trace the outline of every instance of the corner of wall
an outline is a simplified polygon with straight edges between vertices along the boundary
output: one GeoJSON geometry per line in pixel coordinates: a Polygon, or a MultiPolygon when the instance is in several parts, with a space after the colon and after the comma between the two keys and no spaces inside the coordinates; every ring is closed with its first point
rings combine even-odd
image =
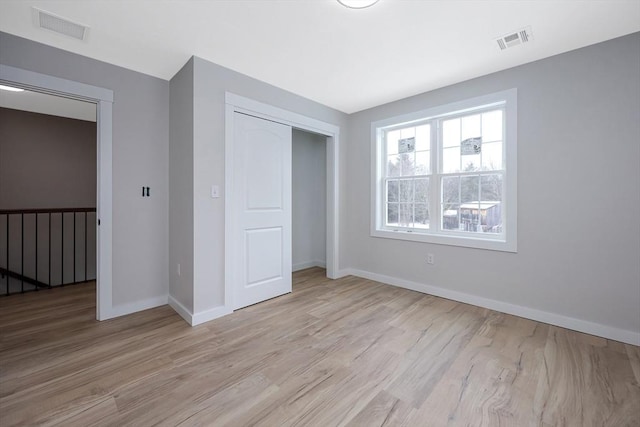
{"type": "Polygon", "coordinates": [[[193,230],[193,173],[194,95],[193,56],[170,81],[169,154],[169,260],[168,264],[169,282],[169,303],[189,323],[192,315],[194,295],[193,282],[193,230]]]}
{"type": "Polygon", "coordinates": [[[168,305],[190,325],[193,326],[193,315],[189,309],[188,309],[179,302],[173,296],[169,295],[168,298],[168,305]]]}
{"type": "Polygon", "coordinates": [[[211,321],[218,318],[232,313],[233,310],[225,306],[221,306],[195,313],[192,312],[173,297],[169,295],[168,302],[169,306],[173,308],[189,325],[194,326],[211,321]]]}

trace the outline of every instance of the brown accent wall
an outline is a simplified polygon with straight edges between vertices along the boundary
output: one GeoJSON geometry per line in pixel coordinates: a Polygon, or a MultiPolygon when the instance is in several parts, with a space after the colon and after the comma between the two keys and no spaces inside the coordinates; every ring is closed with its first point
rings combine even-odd
{"type": "Polygon", "coordinates": [[[0,108],[0,209],[45,208],[96,207],[96,151],[97,147],[96,134],[96,123],[4,108],[0,108]]]}

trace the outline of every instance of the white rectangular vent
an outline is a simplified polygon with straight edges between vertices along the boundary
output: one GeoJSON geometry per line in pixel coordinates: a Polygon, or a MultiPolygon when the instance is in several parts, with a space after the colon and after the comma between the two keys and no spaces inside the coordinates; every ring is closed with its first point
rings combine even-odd
{"type": "Polygon", "coordinates": [[[37,27],[46,29],[70,37],[83,41],[87,38],[89,27],[81,24],[76,23],[48,12],[33,7],[33,13],[34,23],[37,27]]]}
{"type": "Polygon", "coordinates": [[[503,36],[496,39],[496,41],[500,49],[502,50],[522,44],[528,42],[533,39],[533,35],[530,26],[524,28],[514,32],[508,34],[503,36]]]}

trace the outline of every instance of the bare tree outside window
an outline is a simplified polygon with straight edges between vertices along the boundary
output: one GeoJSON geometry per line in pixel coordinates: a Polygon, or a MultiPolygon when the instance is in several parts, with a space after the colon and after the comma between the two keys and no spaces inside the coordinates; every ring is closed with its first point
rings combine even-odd
{"type": "Polygon", "coordinates": [[[425,229],[429,228],[429,179],[427,175],[431,170],[430,145],[430,125],[424,125],[416,127],[410,127],[387,133],[386,196],[386,225],[407,228],[418,228],[425,229]],[[402,143],[411,140],[412,144],[402,143]]]}

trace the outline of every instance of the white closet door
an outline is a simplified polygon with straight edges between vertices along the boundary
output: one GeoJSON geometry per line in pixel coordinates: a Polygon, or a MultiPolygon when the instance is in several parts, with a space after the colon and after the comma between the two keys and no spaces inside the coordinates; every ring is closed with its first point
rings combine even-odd
{"type": "Polygon", "coordinates": [[[234,215],[234,245],[235,287],[234,310],[291,292],[292,286],[291,217],[292,213],[291,196],[292,130],[289,126],[235,112],[234,121],[235,132],[233,169],[234,215]]]}

